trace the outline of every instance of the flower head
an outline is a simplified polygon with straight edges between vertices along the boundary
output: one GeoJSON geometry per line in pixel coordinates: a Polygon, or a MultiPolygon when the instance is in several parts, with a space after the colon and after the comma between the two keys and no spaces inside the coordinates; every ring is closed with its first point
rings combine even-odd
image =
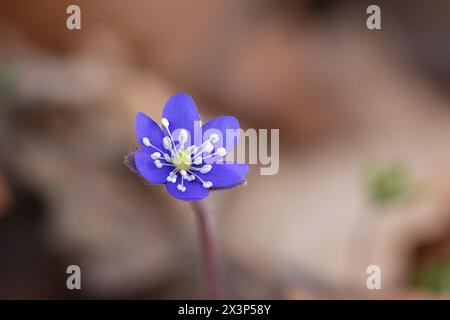
{"type": "Polygon", "coordinates": [[[156,184],[165,184],[169,194],[178,199],[186,201],[198,201],[208,196],[210,189],[220,189],[233,187],[243,182],[249,169],[249,165],[223,162],[223,158],[232,150],[237,143],[239,124],[236,118],[229,116],[222,116],[209,121],[205,124],[201,125],[199,113],[193,99],[188,95],[181,92],[172,96],[166,104],[163,111],[161,122],[162,128],[148,116],[139,112],[136,117],[136,134],[141,147],[134,155],[134,169],[149,182],[156,184]]]}

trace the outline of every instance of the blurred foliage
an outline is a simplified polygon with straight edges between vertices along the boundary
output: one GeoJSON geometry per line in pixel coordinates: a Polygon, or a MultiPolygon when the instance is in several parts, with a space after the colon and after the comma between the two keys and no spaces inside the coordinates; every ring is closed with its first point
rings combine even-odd
{"type": "Polygon", "coordinates": [[[383,167],[373,167],[366,172],[365,179],[366,186],[370,199],[377,204],[384,205],[390,204],[394,202],[405,201],[409,201],[415,199],[418,194],[418,186],[413,180],[411,174],[405,165],[399,164],[394,164],[383,167]]]}
{"type": "Polygon", "coordinates": [[[438,261],[430,262],[422,266],[413,277],[413,284],[418,287],[440,294],[450,294],[450,255],[448,257],[442,260],[438,261]]]}

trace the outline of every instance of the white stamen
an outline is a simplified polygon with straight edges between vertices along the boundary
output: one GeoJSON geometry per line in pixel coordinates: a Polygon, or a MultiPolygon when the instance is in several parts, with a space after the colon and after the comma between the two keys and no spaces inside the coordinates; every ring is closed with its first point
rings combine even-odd
{"type": "Polygon", "coordinates": [[[159,152],[155,152],[151,154],[151,158],[154,160],[159,159],[157,158],[161,157],[161,154],[159,152]]]}
{"type": "Polygon", "coordinates": [[[212,134],[209,138],[209,140],[213,143],[215,143],[219,141],[219,135],[217,134],[212,134]]]}
{"type": "Polygon", "coordinates": [[[175,174],[179,171],[178,170],[176,167],[174,170],[170,172],[167,178],[167,181],[173,183],[175,183],[177,179],[177,174],[175,174]]]}
{"type": "Polygon", "coordinates": [[[200,182],[204,183],[207,181],[205,181],[199,176],[193,172],[191,171],[187,171],[192,175],[194,181],[196,177],[200,182]]]}
{"type": "Polygon", "coordinates": [[[165,153],[163,155],[164,159],[168,162],[171,162],[171,159],[169,155],[165,153]]]}
{"type": "Polygon", "coordinates": [[[166,137],[163,138],[163,145],[166,150],[168,150],[172,151],[172,143],[170,138],[166,136],[166,137]]]}
{"type": "Polygon", "coordinates": [[[180,173],[184,179],[185,177],[186,179],[187,173],[185,170],[180,170],[180,173]]]}
{"type": "Polygon", "coordinates": [[[208,140],[205,142],[204,151],[208,153],[211,152],[214,148],[214,147],[210,141],[208,140]]]}
{"type": "Polygon", "coordinates": [[[151,147],[156,150],[160,152],[160,153],[164,153],[162,151],[153,145],[151,143],[148,137],[143,137],[142,140],[142,142],[145,146],[150,147],[151,147]]]}
{"type": "Polygon", "coordinates": [[[212,165],[206,164],[208,165],[204,165],[202,168],[201,167],[199,171],[204,174],[205,174],[211,171],[212,167],[212,165]]]}
{"type": "Polygon", "coordinates": [[[187,175],[186,171],[185,170],[181,170],[180,172],[182,175],[181,184],[179,184],[177,185],[177,189],[181,191],[181,192],[185,192],[186,191],[186,187],[184,185],[184,176],[185,175],[187,175]],[[184,175],[183,175],[183,171],[184,173],[184,175]]]}
{"type": "Polygon", "coordinates": [[[214,148],[214,147],[209,140],[206,140],[206,141],[202,143],[203,144],[199,146],[195,152],[193,152],[194,156],[193,155],[192,159],[196,159],[197,157],[201,155],[201,153],[206,152],[211,152],[214,148]]]}
{"type": "Polygon", "coordinates": [[[172,154],[176,153],[177,151],[177,149],[172,135],[169,129],[169,122],[166,118],[162,118],[161,122],[166,129],[166,130],[169,135],[169,139],[163,138],[164,147],[168,150],[170,150],[172,154]],[[170,140],[170,144],[164,141],[165,140],[170,140]],[[171,147],[166,147],[166,146],[170,146],[171,147]],[[172,148],[173,145],[173,150],[172,148]]]}
{"type": "Polygon", "coordinates": [[[208,164],[204,165],[204,166],[200,168],[196,167],[192,167],[188,170],[195,171],[200,171],[202,173],[207,173],[211,171],[212,167],[212,165],[208,164]]]}
{"type": "Polygon", "coordinates": [[[198,157],[194,159],[193,163],[196,165],[200,165],[202,162],[202,158],[200,157],[198,157]]]}
{"type": "Polygon", "coordinates": [[[160,160],[155,160],[154,163],[157,168],[162,168],[163,166],[160,160]]]}
{"type": "Polygon", "coordinates": [[[188,147],[190,148],[190,153],[192,154],[196,154],[198,150],[198,147],[196,146],[192,146],[188,147]]]}
{"type": "Polygon", "coordinates": [[[142,142],[145,146],[150,147],[151,145],[150,141],[148,137],[143,137],[142,140],[142,142]]]}
{"type": "Polygon", "coordinates": [[[221,157],[224,157],[227,153],[226,149],[224,148],[219,148],[216,152],[207,156],[202,159],[203,160],[213,157],[217,155],[221,157]]]}
{"type": "Polygon", "coordinates": [[[178,140],[182,145],[187,142],[188,137],[188,133],[185,129],[181,129],[178,137],[178,140]]]}
{"type": "Polygon", "coordinates": [[[211,181],[207,181],[203,183],[203,187],[208,189],[212,187],[213,185],[211,181]]]}
{"type": "Polygon", "coordinates": [[[219,157],[224,157],[227,153],[226,149],[222,147],[220,148],[216,151],[217,155],[221,156],[219,157]]]}

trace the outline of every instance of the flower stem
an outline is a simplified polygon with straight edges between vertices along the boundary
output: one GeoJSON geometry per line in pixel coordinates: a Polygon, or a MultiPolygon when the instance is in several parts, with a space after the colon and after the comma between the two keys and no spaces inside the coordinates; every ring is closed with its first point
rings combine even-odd
{"type": "Polygon", "coordinates": [[[193,207],[197,217],[198,224],[203,257],[205,277],[208,290],[209,299],[219,299],[220,295],[220,285],[217,260],[217,249],[212,234],[210,217],[207,212],[203,203],[197,202],[193,202],[193,207]]]}

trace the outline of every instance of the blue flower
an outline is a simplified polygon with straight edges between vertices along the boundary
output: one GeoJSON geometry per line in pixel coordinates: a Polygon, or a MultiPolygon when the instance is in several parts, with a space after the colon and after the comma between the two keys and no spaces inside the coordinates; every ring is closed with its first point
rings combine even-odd
{"type": "Polygon", "coordinates": [[[177,199],[194,202],[206,198],[211,189],[220,189],[229,188],[240,184],[244,181],[249,169],[249,165],[224,162],[224,157],[235,147],[238,138],[239,124],[236,118],[229,116],[221,116],[201,125],[199,112],[193,100],[188,94],[178,93],[171,97],[164,107],[161,121],[162,128],[148,116],[139,112],[136,117],[136,134],[141,147],[134,155],[134,167],[138,173],[148,181],[155,184],[165,184],[167,192],[177,199]]]}

